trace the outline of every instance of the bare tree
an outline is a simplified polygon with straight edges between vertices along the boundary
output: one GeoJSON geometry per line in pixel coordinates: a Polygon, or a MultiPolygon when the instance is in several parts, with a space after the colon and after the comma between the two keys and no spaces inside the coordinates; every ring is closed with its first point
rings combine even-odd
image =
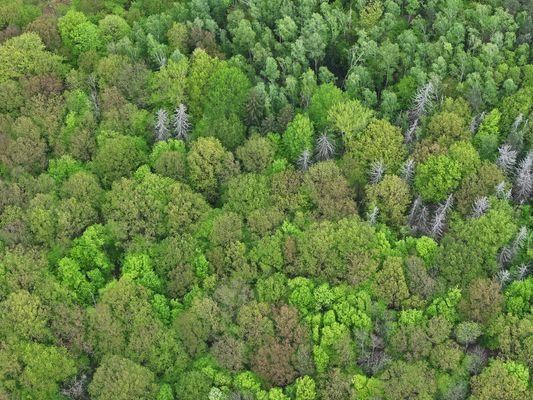
{"type": "Polygon", "coordinates": [[[333,142],[326,133],[322,133],[319,137],[317,141],[316,148],[316,158],[321,161],[322,160],[326,160],[331,158],[335,153],[335,146],[333,142]]]}
{"type": "Polygon", "coordinates": [[[305,149],[301,154],[297,161],[298,166],[300,170],[304,171],[308,169],[312,164],[311,152],[307,149],[305,149]]]}
{"type": "Polygon", "coordinates": [[[97,120],[99,119],[100,115],[100,103],[98,95],[97,85],[97,81],[95,76],[94,74],[90,74],[88,78],[88,83],[90,90],[90,100],[93,107],[94,113],[97,120]]]}
{"type": "Polygon", "coordinates": [[[86,374],[82,374],[77,376],[67,385],[61,389],[61,394],[68,397],[72,399],[83,400],[89,398],[86,389],[88,378],[86,374]]]}
{"type": "Polygon", "coordinates": [[[428,225],[429,217],[429,210],[427,206],[423,204],[420,196],[415,199],[411,208],[408,220],[410,226],[414,235],[418,232],[429,233],[428,225]]]}
{"type": "Polygon", "coordinates": [[[490,204],[489,200],[486,196],[482,196],[476,200],[475,201],[472,207],[472,214],[471,214],[473,218],[478,218],[484,214],[485,214],[488,209],[490,208],[490,204]]]}
{"type": "Polygon", "coordinates": [[[379,208],[375,206],[374,206],[372,210],[367,214],[367,219],[370,224],[374,224],[377,222],[377,218],[379,214],[379,208]]]}
{"type": "Polygon", "coordinates": [[[495,163],[507,174],[511,174],[515,166],[517,157],[517,151],[513,150],[509,144],[505,144],[500,146],[498,150],[499,151],[499,155],[495,163]]]}
{"type": "Polygon", "coordinates": [[[381,160],[373,163],[371,166],[369,174],[370,178],[370,182],[373,184],[376,184],[380,182],[383,177],[385,171],[385,167],[382,161],[381,160]]]}
{"type": "Polygon", "coordinates": [[[449,195],[445,202],[439,205],[435,213],[430,230],[431,236],[435,239],[439,239],[443,235],[446,224],[448,213],[450,212],[453,205],[453,195],[449,195]]]}
{"type": "Polygon", "coordinates": [[[409,128],[405,131],[404,136],[404,140],[407,145],[411,144],[415,141],[416,137],[416,130],[418,126],[418,118],[417,118],[410,124],[409,128]]]}
{"type": "Polygon", "coordinates": [[[516,257],[523,246],[527,238],[528,230],[526,226],[522,226],[518,232],[516,236],[511,245],[507,245],[502,248],[498,256],[498,261],[501,267],[503,268],[509,265],[516,257]]]}
{"type": "Polygon", "coordinates": [[[434,82],[430,81],[417,90],[413,100],[413,104],[410,113],[412,121],[416,121],[426,114],[433,106],[437,96],[436,86],[434,82]]]}
{"type": "Polygon", "coordinates": [[[510,200],[512,196],[511,193],[512,193],[512,189],[506,189],[506,185],[505,181],[501,181],[495,188],[496,194],[498,198],[506,200],[510,200]]]}
{"type": "Polygon", "coordinates": [[[524,132],[527,127],[528,123],[528,119],[524,119],[524,116],[521,112],[514,120],[509,134],[507,140],[508,143],[512,144],[515,148],[519,149],[523,147],[524,132]]]}
{"type": "Polygon", "coordinates": [[[485,117],[485,111],[483,111],[483,112],[473,117],[470,124],[470,131],[472,134],[476,133],[480,125],[483,121],[485,117]]]}
{"type": "Polygon", "coordinates": [[[182,102],[175,110],[174,114],[173,123],[174,136],[178,139],[183,140],[187,140],[191,127],[191,125],[189,121],[189,117],[187,113],[187,108],[182,102]]]}
{"type": "Polygon", "coordinates": [[[516,172],[514,189],[515,191],[515,199],[519,204],[523,204],[529,200],[533,192],[533,150],[530,150],[527,154],[525,158],[521,161],[518,167],[516,172]]]}
{"type": "Polygon", "coordinates": [[[168,129],[168,113],[163,109],[159,109],[156,114],[155,135],[156,141],[166,141],[170,137],[168,129]]]}
{"type": "Polygon", "coordinates": [[[507,270],[501,270],[497,273],[496,277],[501,287],[502,287],[511,280],[511,275],[509,271],[507,270]]]}
{"type": "Polygon", "coordinates": [[[527,264],[524,264],[520,265],[517,271],[516,276],[518,280],[522,280],[525,279],[529,272],[529,265],[527,264]]]}
{"type": "Polygon", "coordinates": [[[407,183],[411,183],[413,176],[414,178],[415,166],[415,162],[412,158],[408,158],[402,166],[401,173],[401,175],[403,178],[407,183]]]}

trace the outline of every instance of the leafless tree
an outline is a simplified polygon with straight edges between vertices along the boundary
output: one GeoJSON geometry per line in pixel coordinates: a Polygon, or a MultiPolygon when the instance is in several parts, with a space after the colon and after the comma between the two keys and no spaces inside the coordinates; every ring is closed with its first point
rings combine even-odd
{"type": "Polygon", "coordinates": [[[501,181],[495,188],[496,194],[498,198],[506,200],[510,200],[512,196],[512,189],[506,189],[506,185],[505,181],[501,181]]]}
{"type": "Polygon", "coordinates": [[[191,125],[189,121],[189,117],[187,113],[187,108],[182,102],[176,109],[174,113],[173,124],[174,136],[178,139],[183,140],[187,140],[191,127],[191,125]]]}
{"type": "Polygon", "coordinates": [[[529,272],[529,265],[527,264],[524,264],[520,265],[517,271],[516,276],[518,280],[522,280],[526,278],[529,272]]]}
{"type": "Polygon", "coordinates": [[[499,155],[495,163],[507,174],[511,174],[515,166],[517,157],[517,151],[513,150],[509,144],[505,144],[500,146],[498,150],[499,151],[499,155]]]}
{"type": "Polygon", "coordinates": [[[470,131],[472,134],[476,133],[480,125],[483,121],[485,117],[485,111],[483,111],[483,112],[473,117],[470,124],[470,131]]]}
{"type": "Polygon", "coordinates": [[[319,161],[330,159],[335,153],[335,146],[333,141],[329,137],[326,133],[322,133],[319,137],[317,141],[316,148],[316,157],[319,161]]]}
{"type": "Polygon", "coordinates": [[[385,171],[385,167],[382,161],[375,161],[371,166],[369,174],[370,177],[370,181],[372,184],[376,184],[380,182],[383,177],[385,171]]]}
{"type": "Polygon", "coordinates": [[[311,153],[308,149],[305,149],[301,154],[297,161],[298,166],[300,170],[304,171],[308,169],[312,164],[312,160],[311,153]]]}
{"type": "Polygon", "coordinates": [[[511,245],[504,246],[501,250],[498,256],[498,260],[501,267],[503,268],[509,265],[516,257],[523,246],[527,238],[528,230],[526,226],[522,226],[518,232],[516,236],[511,245]]]}
{"type": "Polygon", "coordinates": [[[505,286],[511,279],[511,275],[509,271],[507,270],[500,270],[497,274],[497,276],[496,277],[501,287],[505,286]]]}
{"type": "Polygon", "coordinates": [[[401,171],[401,175],[403,178],[407,183],[411,183],[413,176],[414,178],[415,166],[415,162],[412,158],[408,158],[405,162],[402,167],[401,171]]]}
{"type": "Polygon", "coordinates": [[[68,397],[72,399],[81,400],[89,399],[86,389],[88,378],[86,374],[82,374],[75,377],[73,381],[72,381],[66,386],[61,389],[61,394],[68,397]]]}
{"type": "Polygon", "coordinates": [[[168,113],[164,109],[160,109],[157,111],[156,118],[155,131],[156,141],[166,141],[170,137],[168,129],[168,113]]]}
{"type": "Polygon", "coordinates": [[[489,199],[485,196],[483,196],[477,199],[476,199],[472,207],[472,214],[471,214],[473,218],[478,218],[484,214],[486,213],[486,211],[490,208],[490,204],[489,199]]]}
{"type": "Polygon", "coordinates": [[[379,208],[375,206],[374,206],[372,210],[367,214],[367,219],[370,224],[374,224],[377,222],[377,218],[379,214],[379,208]]]}
{"type": "Polygon", "coordinates": [[[453,205],[453,195],[449,195],[445,202],[439,205],[435,213],[430,230],[431,236],[435,239],[439,239],[443,235],[446,225],[447,217],[453,205]]]}
{"type": "Polygon", "coordinates": [[[523,204],[529,200],[533,192],[533,150],[530,150],[524,158],[520,163],[518,167],[516,172],[514,189],[515,191],[514,195],[516,200],[519,204],[523,204]]]}
{"type": "Polygon", "coordinates": [[[430,81],[417,90],[413,100],[413,104],[411,110],[410,109],[411,120],[415,121],[419,119],[423,116],[433,107],[434,103],[437,98],[437,92],[435,83],[432,81],[430,81]]]}

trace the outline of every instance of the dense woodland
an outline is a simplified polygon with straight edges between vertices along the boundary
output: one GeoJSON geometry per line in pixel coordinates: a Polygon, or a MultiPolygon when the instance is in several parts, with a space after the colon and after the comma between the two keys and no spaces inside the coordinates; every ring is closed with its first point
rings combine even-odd
{"type": "Polygon", "coordinates": [[[0,0],[0,399],[189,400],[338,400],[533,400],[533,211],[533,2],[529,0],[76,0],[70,1],[0,0]]]}

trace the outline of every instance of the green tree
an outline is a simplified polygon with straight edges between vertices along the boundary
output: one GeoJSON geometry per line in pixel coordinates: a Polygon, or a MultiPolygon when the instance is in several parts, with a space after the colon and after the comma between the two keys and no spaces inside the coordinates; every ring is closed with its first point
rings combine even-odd
{"type": "Polygon", "coordinates": [[[409,296],[409,292],[404,275],[401,258],[395,257],[390,257],[385,260],[381,269],[376,275],[375,285],[374,289],[379,296],[385,299],[390,306],[398,308],[409,296]]]}
{"type": "Polygon", "coordinates": [[[394,173],[398,171],[406,155],[406,149],[404,143],[404,139],[399,128],[394,126],[385,120],[373,120],[361,134],[346,144],[346,151],[342,160],[342,166],[346,176],[351,183],[362,185],[367,181],[368,174],[370,167],[373,162],[382,161],[387,172],[394,173]]]}
{"type": "Polygon", "coordinates": [[[313,124],[308,117],[302,114],[298,114],[288,126],[282,137],[282,142],[284,154],[290,161],[295,162],[301,155],[304,150],[310,150],[313,148],[314,138],[314,129],[313,124]]]}
{"type": "Polygon", "coordinates": [[[28,75],[35,75],[52,72],[61,72],[61,57],[45,50],[45,47],[41,39],[36,33],[28,32],[5,41],[0,47],[0,58],[5,61],[0,65],[0,83],[10,79],[16,79],[28,75]]]}
{"type": "Polygon", "coordinates": [[[405,215],[410,203],[409,185],[402,179],[395,175],[386,175],[381,181],[375,185],[368,185],[366,189],[367,204],[370,211],[377,206],[379,210],[378,219],[385,223],[389,223],[398,228],[406,222],[406,217],[405,215]]]}
{"type": "Polygon", "coordinates": [[[84,14],[81,12],[70,10],[65,15],[58,20],[58,27],[62,40],[76,58],[78,56],[82,53],[91,50],[98,50],[101,46],[101,42],[100,31],[97,26],[90,22],[84,14]]]}
{"type": "Polygon", "coordinates": [[[471,378],[472,392],[472,400],[479,400],[498,399],[515,400],[526,398],[531,394],[531,390],[528,389],[529,375],[528,369],[522,364],[512,361],[492,360],[489,366],[483,370],[481,374],[471,378]]]}
{"type": "Polygon", "coordinates": [[[309,117],[318,131],[321,131],[327,127],[327,121],[330,110],[338,104],[343,102],[344,98],[344,95],[342,91],[332,84],[324,84],[319,86],[311,98],[311,101],[308,110],[309,117]]]}
{"type": "Polygon", "coordinates": [[[460,164],[456,161],[447,156],[441,155],[436,156],[431,156],[423,163],[417,166],[415,178],[415,186],[417,190],[422,196],[425,201],[438,202],[445,200],[447,196],[459,186],[462,172],[460,164]]]}
{"type": "Polygon", "coordinates": [[[147,160],[146,154],[147,150],[146,144],[141,138],[119,135],[114,135],[102,139],[102,142],[95,156],[93,163],[93,170],[105,187],[110,187],[112,183],[122,177],[130,177],[137,168],[147,160]]]}
{"type": "Polygon", "coordinates": [[[192,187],[204,195],[208,201],[213,202],[218,198],[222,186],[229,178],[238,173],[238,165],[234,159],[231,152],[226,151],[218,139],[214,138],[200,138],[191,144],[191,148],[187,156],[187,160],[189,175],[189,179],[192,187]]]}
{"type": "Polygon", "coordinates": [[[113,399],[124,400],[133,398],[147,400],[155,398],[157,391],[157,387],[154,374],[148,369],[128,359],[113,355],[104,358],[98,367],[89,386],[89,393],[92,398],[99,400],[113,399]]]}

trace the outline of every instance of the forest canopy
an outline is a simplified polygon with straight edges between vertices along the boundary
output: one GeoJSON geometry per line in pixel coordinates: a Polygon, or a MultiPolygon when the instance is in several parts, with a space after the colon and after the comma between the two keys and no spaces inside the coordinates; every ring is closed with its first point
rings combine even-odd
{"type": "Polygon", "coordinates": [[[0,399],[103,400],[524,400],[533,398],[533,5],[530,0],[102,0],[45,1],[4,0],[0,2],[0,399]]]}

